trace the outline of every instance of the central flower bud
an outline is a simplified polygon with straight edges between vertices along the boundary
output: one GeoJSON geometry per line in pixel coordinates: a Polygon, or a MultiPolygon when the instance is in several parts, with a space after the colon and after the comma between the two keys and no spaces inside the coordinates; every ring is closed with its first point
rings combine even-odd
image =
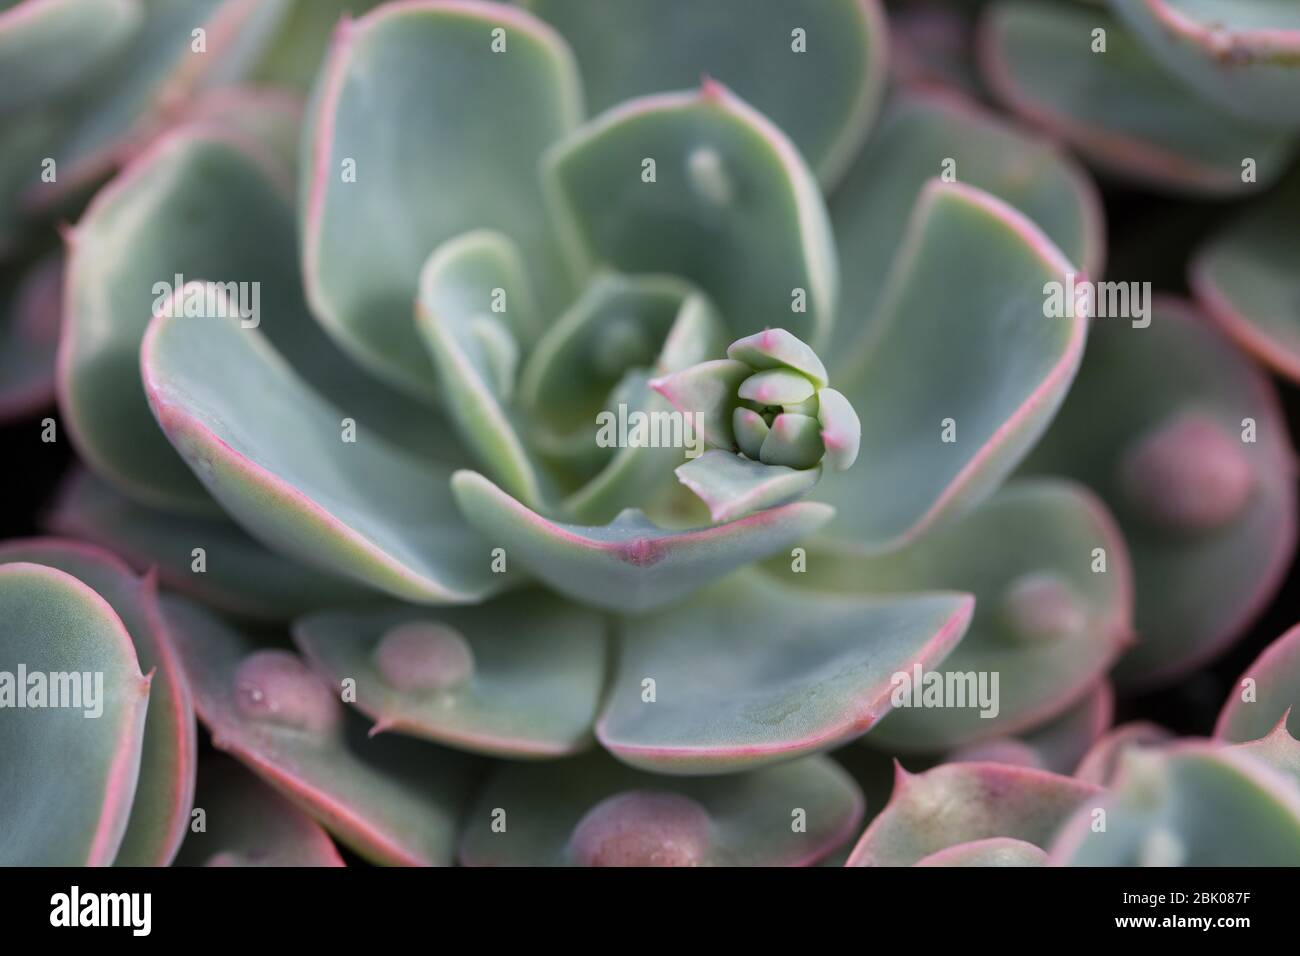
{"type": "Polygon", "coordinates": [[[731,422],[736,449],[751,460],[798,469],[813,468],[823,461],[836,470],[846,469],[857,457],[861,425],[845,397],[828,387],[828,376],[824,365],[810,347],[784,329],[769,329],[734,342],[727,350],[728,359],[744,364],[751,372],[741,381],[736,396],[739,403],[732,411],[731,422]]]}

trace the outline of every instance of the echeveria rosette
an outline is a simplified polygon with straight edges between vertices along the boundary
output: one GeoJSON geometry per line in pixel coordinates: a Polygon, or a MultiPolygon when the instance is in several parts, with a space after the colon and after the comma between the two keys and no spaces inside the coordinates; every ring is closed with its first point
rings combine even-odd
{"type": "MultiPolygon", "coordinates": [[[[174,130],[134,124],[126,166],[67,234],[65,283],[33,282],[20,298],[22,355],[49,362],[38,318],[62,310],[61,420],[88,467],[63,486],[48,525],[121,554],[144,578],[77,544],[30,540],[0,548],[0,601],[83,618],[57,645],[84,658],[106,657],[131,693],[154,665],[147,713],[130,693],[112,703],[112,739],[85,760],[74,826],[0,846],[24,861],[57,836],[60,861],[166,862],[193,797],[193,711],[226,758],[202,763],[196,792],[211,832],[187,838],[177,860],[214,865],[339,865],[335,839],[374,863],[500,865],[892,864],[1014,867],[1101,857],[1163,861],[1232,807],[1265,813],[1285,839],[1268,849],[1243,829],[1244,855],[1285,854],[1296,800],[1278,783],[1300,763],[1286,724],[1295,685],[1288,637],[1251,667],[1260,697],[1226,706],[1218,744],[1185,755],[1150,724],[1116,728],[1109,670],[1127,652],[1119,682],[1164,678],[1220,648],[1270,589],[1294,528],[1285,439],[1267,387],[1214,336],[1163,305],[1147,341],[1096,336],[1072,398],[1091,316],[1043,314],[1047,284],[1098,277],[1106,259],[1097,189],[1062,149],[948,90],[905,86],[870,130],[883,88],[887,33],[876,1],[622,0],[592,9],[577,0],[240,3],[217,5],[257,13],[224,65],[302,89],[317,75],[299,150],[293,98],[231,89],[194,101],[198,75],[178,77],[174,130]],[[898,705],[893,679],[917,671],[999,673],[998,713],[898,705]],[[704,453],[601,438],[602,416],[701,416],[704,453]],[[219,297],[227,279],[259,283],[259,328],[171,309],[189,290],[219,297]],[[1103,801],[1123,821],[1110,844],[1068,836],[1103,801]],[[1100,393],[1143,394],[1143,414],[1088,419],[1100,393]],[[999,487],[1047,432],[1030,470],[1075,475],[1092,488],[1037,478],[999,487]],[[1142,779],[1125,768],[1147,749],[1168,783],[1153,808],[1142,779]],[[1258,447],[1236,449],[1231,432],[1243,416],[1259,426],[1258,447]],[[158,300],[150,285],[180,273],[192,283],[158,300]],[[886,800],[892,754],[909,764],[886,800]],[[1207,781],[1227,795],[1218,803],[1194,792],[1207,781]]],[[[1197,48],[1161,52],[1104,13],[1003,3],[986,8],[981,65],[999,95],[1099,165],[1182,191],[1238,193],[1239,153],[1258,159],[1261,184],[1279,175],[1293,138],[1267,62],[1214,89],[1198,88],[1197,48]],[[1097,20],[1110,30],[1112,71],[1097,79],[1080,25],[1097,20]],[[1259,93],[1257,109],[1232,109],[1243,87],[1259,93]],[[1222,140],[1194,135],[1211,116],[1222,140]]],[[[1250,224],[1207,251],[1197,294],[1224,325],[1267,324],[1289,285],[1276,223],[1250,224]]],[[[85,76],[52,55],[42,103],[87,80],[149,0],[99,6],[74,36],[85,76]]],[[[34,408],[49,379],[14,377],[0,364],[0,404],[34,408]]],[[[36,731],[82,749],[95,742],[52,719],[36,731]]],[[[1229,25],[1233,48],[1265,53],[1245,18],[1229,25]]],[[[967,82],[931,55],[908,27],[922,70],[967,82]]],[[[35,777],[22,806],[47,800],[53,782],[35,777]]],[[[106,136],[132,112],[105,109],[106,136]]]]}
{"type": "Polygon", "coordinates": [[[817,483],[823,464],[836,471],[848,469],[858,457],[862,425],[847,399],[829,385],[826,367],[811,348],[785,329],[773,328],[739,339],[727,347],[727,358],[702,363],[651,381],[649,386],[666,398],[689,423],[709,450],[675,469],[679,480],[706,503],[714,521],[725,521],[799,497],[817,483]]]}

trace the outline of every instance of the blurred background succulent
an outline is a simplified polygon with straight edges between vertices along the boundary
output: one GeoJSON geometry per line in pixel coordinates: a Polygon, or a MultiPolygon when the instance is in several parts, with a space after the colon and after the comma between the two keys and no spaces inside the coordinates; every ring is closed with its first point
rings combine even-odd
{"type": "Polygon", "coordinates": [[[419,865],[1300,865],[1300,603],[1281,586],[1295,575],[1294,383],[1300,380],[1300,10],[1271,0],[916,0],[520,0],[23,0],[0,5],[0,437],[16,486],[3,510],[0,585],[0,864],[419,865]]]}

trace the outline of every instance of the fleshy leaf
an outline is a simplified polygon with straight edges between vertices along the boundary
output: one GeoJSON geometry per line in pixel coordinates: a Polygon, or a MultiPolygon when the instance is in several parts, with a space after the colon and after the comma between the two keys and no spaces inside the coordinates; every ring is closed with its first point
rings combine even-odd
{"type": "MultiPolygon", "coordinates": [[[[949,700],[949,706],[897,708],[870,733],[866,743],[898,752],[934,752],[1031,729],[1060,714],[1087,694],[1112,665],[1132,635],[1132,585],[1123,542],[1109,516],[1093,496],[1077,486],[1055,481],[1014,482],[968,515],[938,527],[898,551],[865,556],[810,552],[807,573],[793,573],[788,562],[770,561],[766,567],[794,585],[858,594],[904,593],[929,589],[953,589],[976,594],[976,611],[967,635],[933,676],[922,674],[922,681],[943,679],[947,687],[960,676],[970,695],[964,703],[949,700]],[[1097,547],[1106,554],[1106,573],[1093,572],[1097,547]]],[[[909,678],[908,693],[923,703],[925,686],[909,678]]]]}
{"type": "Polygon", "coordinates": [[[348,677],[356,681],[356,706],[377,722],[372,732],[390,731],[422,737],[462,749],[518,758],[560,756],[587,748],[606,676],[604,626],[597,615],[541,592],[512,594],[476,608],[431,610],[407,607],[317,612],[294,623],[295,641],[314,667],[334,685],[348,677]]]}
{"type": "Polygon", "coordinates": [[[7,707],[0,728],[0,789],[5,795],[5,826],[0,829],[0,862],[7,866],[107,866],[113,862],[126,832],[140,766],[150,680],[141,674],[130,636],[111,606],[88,586],[63,571],[25,562],[0,566],[0,669],[7,677],[0,686],[7,707]],[[48,706],[58,688],[70,696],[61,707],[48,706]],[[79,678],[70,685],[49,679],[60,672],[79,678]],[[26,706],[16,707],[16,695],[22,695],[26,706]],[[31,706],[39,690],[42,706],[31,706]]]}
{"type": "Polygon", "coordinates": [[[689,283],[668,275],[628,275],[604,271],[594,274],[576,301],[549,327],[526,362],[520,376],[519,403],[536,418],[538,425],[558,434],[593,428],[593,419],[626,371],[638,368],[667,372],[689,367],[716,355],[723,345],[724,328],[708,302],[689,283]]]}
{"type": "Polygon", "coordinates": [[[782,328],[772,328],[737,340],[727,347],[727,357],[745,364],[755,369],[788,369],[798,372],[820,390],[828,384],[828,374],[824,365],[812,348],[782,328]]]}
{"type": "Polygon", "coordinates": [[[978,840],[1013,838],[1044,849],[1057,829],[1078,806],[1098,799],[1100,788],[1071,778],[1037,770],[994,763],[959,763],[943,765],[915,776],[897,766],[894,791],[886,808],[876,817],[859,840],[848,861],[849,866],[911,866],[940,851],[978,840]]]}
{"type": "Polygon", "coordinates": [[[1088,806],[1082,807],[1056,838],[1049,852],[1050,865],[1097,866],[1300,866],[1300,791],[1290,779],[1235,748],[1223,748],[1199,742],[1184,742],[1164,752],[1130,750],[1123,755],[1114,786],[1088,806]],[[1106,829],[1097,833],[1094,822],[1097,811],[1105,811],[1106,829]]]}
{"type": "Polygon", "coordinates": [[[193,711],[189,686],[166,634],[159,607],[154,577],[138,578],[114,556],[82,543],[49,538],[10,541],[0,546],[0,565],[23,562],[51,567],[75,577],[109,603],[129,633],[140,668],[150,673],[151,681],[138,778],[128,826],[115,859],[115,865],[164,866],[170,863],[185,834],[193,801],[197,746],[193,711]]]}
{"type": "Polygon", "coordinates": [[[1046,427],[1070,385],[1083,352],[1087,318],[1071,308],[1067,317],[1046,318],[1046,283],[1065,283],[1074,269],[1035,225],[995,197],[966,185],[933,180],[921,193],[884,298],[874,347],[856,372],[833,379],[862,420],[861,466],[829,475],[818,496],[839,507],[840,515],[828,533],[845,546],[882,548],[914,536],[944,514],[974,505],[998,486],[1046,427]]]}
{"type": "MultiPolygon", "coordinates": [[[[190,281],[211,281],[236,295],[246,325],[263,331],[305,379],[341,407],[363,434],[373,429],[422,451],[428,445],[410,437],[419,428],[429,432],[427,410],[415,406],[355,367],[325,335],[306,308],[300,288],[290,176],[279,160],[241,135],[209,125],[184,126],[162,137],[95,198],[68,239],[66,322],[60,346],[60,409],[84,461],[95,471],[140,502],[170,509],[216,512],[215,506],[157,428],[141,390],[138,348],[150,318],[190,281]]],[[[183,299],[187,322],[211,321],[206,303],[183,299]]]]}
{"type": "Polygon", "coordinates": [[[19,419],[53,403],[55,396],[55,356],[58,342],[61,306],[63,264],[61,255],[53,254],[39,262],[24,275],[11,296],[6,296],[4,314],[0,316],[0,421],[19,419]]]}
{"type": "Polygon", "coordinates": [[[137,0],[43,0],[39,2],[11,4],[0,15],[0,117],[42,103],[48,105],[86,81],[122,50],[140,23],[144,11],[137,0]]]}
{"type": "Polygon", "coordinates": [[[834,510],[815,503],[797,503],[760,512],[724,525],[680,531],[661,529],[635,509],[626,510],[608,526],[585,526],[560,523],[533,512],[478,473],[460,470],[452,477],[452,490],[467,520],[484,536],[486,543],[470,553],[486,567],[491,559],[489,549],[504,549],[507,561],[523,565],[531,574],[560,592],[588,604],[624,612],[636,612],[667,604],[737,568],[790,546],[826,523],[834,510]]]}
{"type": "Polygon", "coordinates": [[[1300,785],[1300,742],[1290,732],[1287,725],[1290,714],[1289,710],[1273,729],[1263,738],[1235,745],[1232,749],[1246,753],[1275,770],[1289,777],[1300,785]]]}
{"type": "Polygon", "coordinates": [[[672,470],[703,437],[686,430],[694,422],[663,415],[672,410],[664,398],[649,389],[650,378],[685,368],[719,354],[725,345],[725,329],[710,302],[690,284],[671,276],[647,275],[631,276],[602,271],[593,276],[578,299],[552,324],[527,360],[521,375],[518,405],[530,417],[533,448],[580,485],[564,500],[561,510],[570,519],[588,524],[608,521],[625,508],[650,502],[672,483],[672,470]]]}
{"type": "Polygon", "coordinates": [[[257,650],[243,636],[197,605],[169,598],[163,607],[185,670],[191,679],[197,713],[212,734],[214,746],[238,759],[369,861],[390,865],[447,865],[452,859],[456,823],[474,784],[476,769],[468,757],[395,735],[367,738],[363,722],[346,713],[336,691],[314,674],[295,654],[281,650],[257,650]]]}
{"type": "Polygon", "coordinates": [[[1300,625],[1296,625],[1271,643],[1245,671],[1235,684],[1218,718],[1214,734],[1218,739],[1239,742],[1255,740],[1266,736],[1285,720],[1294,734],[1300,734],[1300,625]]]}
{"type": "Polygon", "coordinates": [[[908,90],[890,103],[868,144],[829,203],[842,261],[842,303],[833,348],[827,351],[837,389],[842,387],[841,373],[860,360],[878,326],[880,297],[886,288],[918,196],[931,178],[947,171],[947,162],[952,160],[951,174],[959,181],[988,192],[1027,215],[1081,272],[1096,277],[1103,267],[1105,230],[1100,198],[1090,178],[1069,155],[1048,140],[1027,133],[959,95],[931,90],[908,90]]]}
{"type": "Polygon", "coordinates": [[[829,220],[817,183],[788,139],[771,122],[716,82],[707,80],[699,91],[655,95],[628,102],[599,116],[549,152],[545,171],[575,266],[585,269],[600,263],[629,272],[663,272],[688,277],[709,295],[733,334],[740,337],[770,326],[787,328],[815,348],[829,336],[836,309],[838,270],[829,220]]]}
{"type": "Polygon", "coordinates": [[[854,464],[859,454],[861,443],[861,422],[855,410],[841,392],[831,388],[822,388],[817,395],[818,404],[817,417],[820,427],[820,437],[824,451],[824,460],[831,471],[844,471],[854,464]]]}
{"type": "Polygon", "coordinates": [[[785,368],[774,368],[750,374],[740,385],[737,392],[740,398],[766,406],[784,406],[803,403],[814,395],[814,384],[803,375],[785,368]]]}
{"type": "Polygon", "coordinates": [[[424,259],[443,241],[477,228],[504,232],[520,249],[543,313],[552,314],[568,293],[569,282],[549,230],[536,170],[541,153],[576,125],[581,115],[581,97],[572,57],[559,37],[531,15],[501,4],[461,0],[386,5],[355,21],[343,20],[316,88],[316,102],[304,140],[303,227],[305,281],[309,300],[322,323],[356,358],[389,381],[416,396],[434,395],[434,369],[409,317],[424,259]]]}
{"type": "Polygon", "coordinates": [[[199,768],[196,807],[204,809],[205,830],[188,834],[176,861],[182,866],[339,867],[344,864],[328,835],[313,819],[271,787],[230,759],[216,754],[204,758],[199,768]]]}
{"type": "Polygon", "coordinates": [[[465,443],[501,484],[532,507],[540,507],[544,498],[542,479],[526,451],[508,412],[517,364],[506,354],[529,346],[536,336],[539,322],[523,263],[514,244],[499,232],[479,231],[452,238],[436,248],[420,273],[415,325],[433,360],[444,404],[465,443]]]}
{"type": "Polygon", "coordinates": [[[1045,4],[1011,0],[994,5],[983,16],[980,54],[982,75],[998,97],[1015,111],[1069,143],[1097,167],[1165,191],[1227,195],[1254,189],[1256,180],[1242,177],[1242,158],[1254,158],[1258,183],[1272,182],[1286,168],[1292,145],[1286,134],[1235,118],[1196,97],[1166,71],[1122,24],[1103,11],[1070,4],[1045,4]],[[1106,53],[1092,52],[1094,29],[1105,30],[1106,53]]]}
{"type": "Polygon", "coordinates": [[[1031,843],[1022,840],[994,837],[955,845],[938,851],[917,861],[914,865],[921,867],[1034,867],[1046,865],[1047,855],[1045,851],[1031,843]]]}
{"type": "Polygon", "coordinates": [[[1300,10],[1293,4],[1271,0],[1109,0],[1112,9],[1144,43],[1152,55],[1199,94],[1243,119],[1271,126],[1300,127],[1300,107],[1294,94],[1300,79],[1300,10]]]}
{"type": "MultiPolygon", "coordinates": [[[[741,452],[754,463],[758,461],[762,445],[770,430],[768,425],[761,415],[748,407],[738,406],[733,411],[732,421],[734,438],[741,452]]],[[[692,489],[698,495],[703,496],[699,490],[692,489]]]]}
{"type": "Polygon", "coordinates": [[[832,0],[795,8],[782,0],[714,0],[704,5],[692,0],[623,0],[617,4],[592,4],[583,0],[522,0],[525,6],[556,26],[575,49],[591,110],[599,112],[638,95],[685,88],[707,73],[729,85],[788,134],[829,192],[864,139],[883,91],[888,50],[885,18],[877,0],[832,0]]]}
{"type": "Polygon", "coordinates": [[[1295,382],[1300,380],[1300,245],[1295,234],[1295,224],[1300,218],[1300,180],[1291,181],[1272,193],[1258,205],[1211,239],[1195,256],[1189,270],[1189,281],[1202,308],[1237,344],[1274,371],[1295,382]]]}
{"type": "Polygon", "coordinates": [[[739,385],[750,376],[751,369],[743,363],[730,359],[716,359],[698,363],[649,381],[650,387],[660,394],[680,413],[699,417],[691,419],[700,423],[700,433],[708,447],[731,450],[736,447],[732,426],[733,411],[737,404],[739,385]]]}
{"type": "Polygon", "coordinates": [[[372,590],[305,566],[272,552],[225,517],[180,516],[135,504],[86,471],[77,471],[64,483],[45,522],[48,529],[58,534],[90,541],[120,556],[140,572],[155,568],[164,586],[236,616],[282,621],[331,603],[358,602],[375,595],[372,590]]]}
{"type": "Polygon", "coordinates": [[[665,778],[625,767],[602,753],[544,765],[501,763],[466,815],[459,860],[467,866],[793,866],[813,864],[840,844],[859,824],[863,810],[861,793],[847,774],[828,758],[814,756],[742,774],[708,778],[665,778]],[[498,808],[505,811],[509,824],[503,833],[493,830],[498,808]],[[807,831],[799,832],[790,824],[797,810],[803,810],[807,831]]]}
{"type": "Polygon", "coordinates": [[[447,471],[409,455],[375,435],[343,442],[340,426],[343,417],[296,375],[258,330],[215,319],[168,318],[160,315],[150,327],[140,353],[147,399],[169,440],[230,515],[259,540],[308,564],[419,603],[463,603],[479,600],[502,585],[492,574],[477,538],[458,516],[447,487],[447,471]],[[238,388],[230,388],[232,374],[239,374],[238,388]]]}
{"type": "Polygon", "coordinates": [[[714,522],[719,523],[735,520],[753,512],[785,504],[802,497],[816,485],[821,476],[821,467],[798,469],[746,459],[726,451],[713,449],[678,467],[676,473],[680,482],[705,503],[714,522]]]}
{"type": "Polygon", "coordinates": [[[822,442],[820,421],[811,416],[786,412],[776,416],[760,449],[760,460],[765,464],[806,470],[818,466],[825,452],[822,442]]]}
{"type": "Polygon", "coordinates": [[[1136,588],[1135,626],[1140,639],[1121,662],[1115,676],[1121,689],[1173,680],[1213,656],[1235,637],[1272,593],[1285,570],[1295,543],[1294,454],[1272,385],[1213,328],[1179,300],[1156,300],[1141,319],[1108,318],[1097,321],[1082,371],[1056,423],[1025,465],[1028,472],[1068,475],[1091,486],[1118,520],[1132,558],[1136,588]]]}
{"type": "Polygon", "coordinates": [[[784,586],[752,570],[717,583],[670,610],[621,622],[617,673],[596,729],[600,743],[622,761],[652,772],[682,774],[729,773],[833,747],[862,734],[889,710],[894,674],[909,671],[914,664],[936,667],[959,641],[969,621],[974,601],[966,594],[926,594],[878,598],[819,595],[784,586]],[[643,681],[654,680],[655,700],[646,703],[643,681]]]}

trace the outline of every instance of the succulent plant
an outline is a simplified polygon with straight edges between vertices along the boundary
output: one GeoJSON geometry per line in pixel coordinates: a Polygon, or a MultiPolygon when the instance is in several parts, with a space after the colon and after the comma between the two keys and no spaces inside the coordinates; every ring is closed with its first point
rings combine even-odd
{"type": "Polygon", "coordinates": [[[1294,455],[1272,373],[1300,380],[1295,236],[1300,22],[1268,0],[941,3],[751,0],[457,0],[210,2],[23,0],[0,10],[0,112],[8,145],[0,190],[5,295],[0,410],[42,455],[76,454],[37,522],[24,512],[0,562],[0,865],[880,865],[959,866],[1300,864],[1300,644],[1293,629],[1246,669],[1213,728],[1215,659],[1261,650],[1249,628],[1276,593],[1296,546],[1294,455]],[[1173,685],[1201,695],[1195,720],[1146,703],[1173,685]],[[1153,222],[1121,219],[1140,188],[1163,194],[1153,222]],[[41,181],[42,160],[76,172],[41,181]]]}

